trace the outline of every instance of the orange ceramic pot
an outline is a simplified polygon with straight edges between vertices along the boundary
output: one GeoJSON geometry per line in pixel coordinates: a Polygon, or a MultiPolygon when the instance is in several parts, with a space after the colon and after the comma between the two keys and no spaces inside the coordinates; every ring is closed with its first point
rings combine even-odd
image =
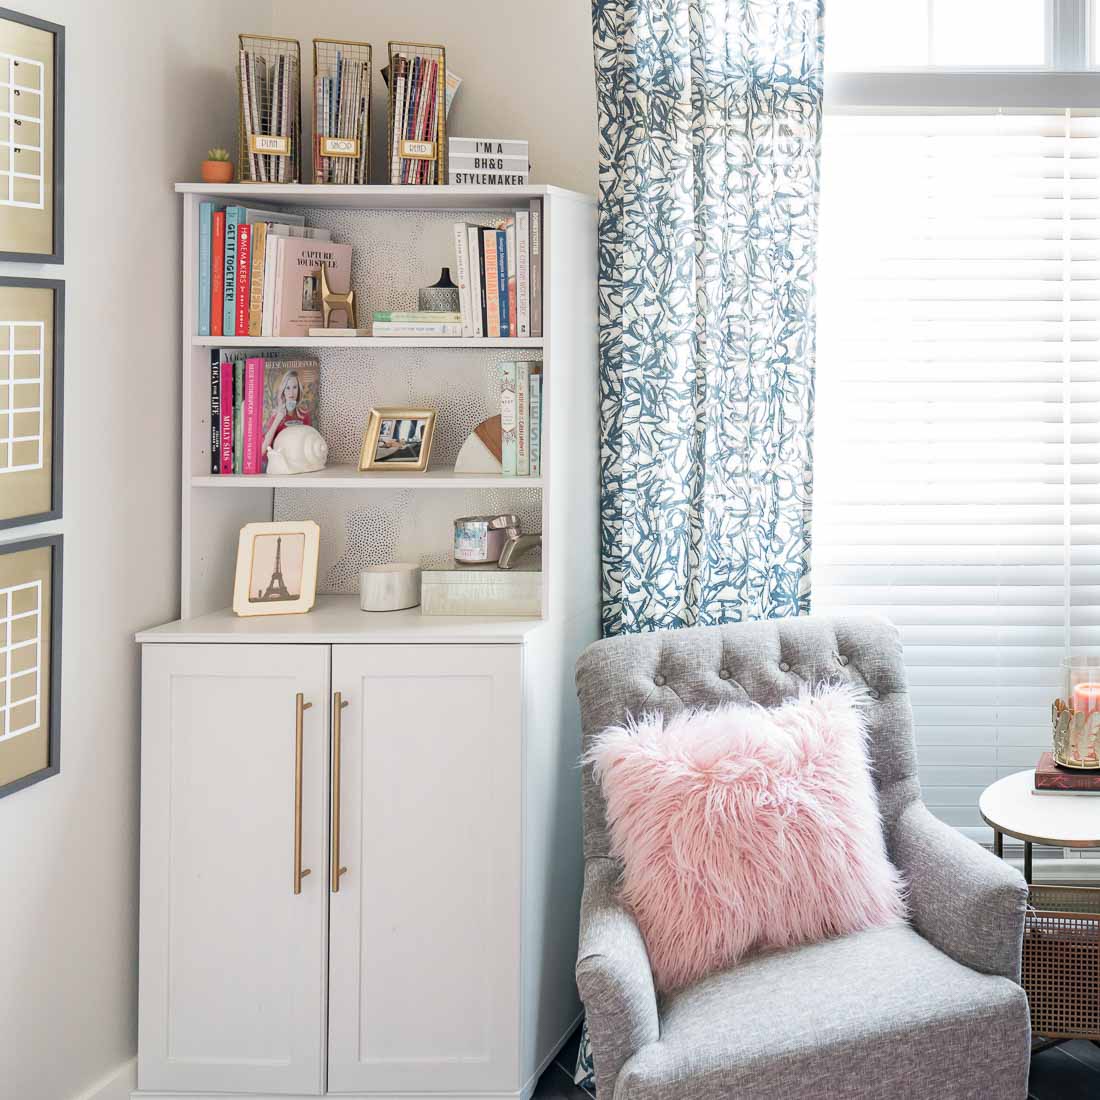
{"type": "Polygon", "coordinates": [[[203,182],[212,183],[230,183],[233,178],[233,164],[229,161],[222,161],[204,160],[201,167],[201,174],[203,182]]]}

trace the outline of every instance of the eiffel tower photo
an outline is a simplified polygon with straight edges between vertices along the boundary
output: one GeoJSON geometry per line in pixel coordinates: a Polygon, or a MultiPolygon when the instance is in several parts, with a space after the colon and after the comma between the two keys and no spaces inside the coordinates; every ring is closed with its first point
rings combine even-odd
{"type": "Polygon", "coordinates": [[[275,559],[272,574],[266,588],[258,590],[254,602],[271,602],[292,600],[298,597],[291,594],[287,587],[283,577],[281,566],[281,546],[282,538],[278,535],[276,543],[275,559]]]}

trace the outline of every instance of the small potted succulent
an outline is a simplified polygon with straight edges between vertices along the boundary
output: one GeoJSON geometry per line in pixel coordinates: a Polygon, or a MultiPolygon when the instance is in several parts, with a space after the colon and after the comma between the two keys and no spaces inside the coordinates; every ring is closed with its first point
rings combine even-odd
{"type": "Polygon", "coordinates": [[[207,154],[207,159],[203,161],[201,168],[201,174],[203,182],[212,183],[227,183],[232,181],[234,172],[233,165],[227,149],[216,147],[209,150],[207,154]]]}

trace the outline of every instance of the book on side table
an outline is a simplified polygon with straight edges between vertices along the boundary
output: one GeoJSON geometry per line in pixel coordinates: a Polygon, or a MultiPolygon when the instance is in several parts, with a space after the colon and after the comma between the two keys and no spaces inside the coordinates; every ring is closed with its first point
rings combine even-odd
{"type": "Polygon", "coordinates": [[[1035,769],[1034,794],[1096,795],[1100,797],[1100,770],[1084,770],[1065,768],[1055,763],[1051,752],[1043,752],[1035,769]]]}

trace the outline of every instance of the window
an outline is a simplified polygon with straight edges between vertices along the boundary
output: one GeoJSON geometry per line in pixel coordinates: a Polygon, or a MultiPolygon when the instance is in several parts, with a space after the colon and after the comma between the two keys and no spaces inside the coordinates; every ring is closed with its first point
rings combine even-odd
{"type": "Polygon", "coordinates": [[[1100,113],[1064,100],[1100,103],[1100,73],[1068,75],[1030,74],[972,81],[972,74],[923,74],[904,87],[888,76],[848,85],[849,105],[830,112],[823,135],[813,561],[815,613],[855,610],[884,613],[900,627],[905,645],[925,797],[934,813],[978,839],[990,839],[977,814],[977,795],[993,778],[1032,765],[1049,742],[1049,704],[1061,687],[1061,661],[1072,649],[1100,652],[1100,113]]]}
{"type": "Polygon", "coordinates": [[[1049,64],[1053,48],[1052,6],[1044,0],[835,0],[830,0],[826,8],[827,67],[837,71],[866,71],[939,67],[1042,67],[1049,64]]]}

